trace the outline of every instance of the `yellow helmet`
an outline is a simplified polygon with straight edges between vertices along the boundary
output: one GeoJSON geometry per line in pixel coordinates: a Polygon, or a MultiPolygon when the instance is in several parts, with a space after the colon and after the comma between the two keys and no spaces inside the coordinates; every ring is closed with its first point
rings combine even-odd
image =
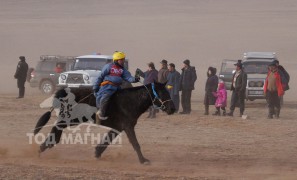
{"type": "Polygon", "coordinates": [[[125,55],[126,56],[123,52],[117,51],[113,54],[113,61],[122,60],[120,59],[125,59],[125,55]]]}

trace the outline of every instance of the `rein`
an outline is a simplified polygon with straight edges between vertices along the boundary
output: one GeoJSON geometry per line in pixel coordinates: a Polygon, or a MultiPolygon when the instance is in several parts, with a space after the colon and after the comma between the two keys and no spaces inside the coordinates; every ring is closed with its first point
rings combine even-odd
{"type": "Polygon", "coordinates": [[[163,101],[161,99],[156,92],[155,88],[154,83],[150,83],[152,84],[152,89],[154,97],[153,99],[149,91],[149,90],[146,85],[143,84],[147,91],[149,95],[153,105],[154,109],[159,109],[164,110],[166,107],[164,104],[169,101],[171,101],[171,99],[170,99],[163,101]],[[155,103],[156,99],[157,100],[161,103],[161,105],[159,108],[155,103]]]}

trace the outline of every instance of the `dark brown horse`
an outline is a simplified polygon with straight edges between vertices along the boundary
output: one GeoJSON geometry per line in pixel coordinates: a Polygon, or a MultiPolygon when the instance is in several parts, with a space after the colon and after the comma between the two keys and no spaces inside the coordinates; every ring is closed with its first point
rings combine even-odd
{"type": "MultiPolygon", "coordinates": [[[[123,131],[126,133],[128,138],[134,149],[137,153],[140,163],[149,163],[149,160],[144,157],[137,139],[134,129],[138,119],[149,107],[153,105],[158,107],[169,115],[174,113],[175,109],[174,105],[167,90],[166,89],[164,84],[157,83],[153,83],[145,86],[134,87],[120,90],[113,95],[110,100],[107,112],[108,120],[101,121],[101,125],[114,129],[109,131],[107,135],[101,139],[101,143],[96,146],[95,151],[95,157],[99,158],[110,143],[114,139],[123,131]]],[[[39,153],[44,151],[48,148],[52,148],[55,144],[59,143],[63,129],[70,125],[63,121],[59,122],[52,128],[51,133],[55,136],[48,136],[44,143],[40,147],[39,153]]],[[[90,105],[96,107],[95,98],[91,93],[93,92],[89,89],[71,89],[71,91],[75,96],[75,101],[81,103],[85,103],[90,105]]],[[[50,111],[41,117],[36,125],[35,134],[47,123],[50,117],[50,111]]],[[[59,99],[67,96],[67,93],[63,88],[55,93],[55,98],[59,99]]],[[[83,123],[77,119],[71,119],[71,125],[77,125],[83,123]]],[[[87,122],[87,119],[83,120],[87,122]]],[[[94,113],[93,117],[95,117],[94,113]]]]}

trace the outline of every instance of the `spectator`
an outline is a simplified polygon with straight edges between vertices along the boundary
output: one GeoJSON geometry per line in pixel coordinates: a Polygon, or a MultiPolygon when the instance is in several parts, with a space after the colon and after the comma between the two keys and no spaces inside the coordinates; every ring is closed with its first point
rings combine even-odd
{"type": "Polygon", "coordinates": [[[264,94],[265,94],[268,105],[269,110],[268,115],[268,119],[272,119],[273,118],[273,114],[275,114],[275,118],[279,118],[280,112],[280,107],[281,109],[280,102],[280,98],[284,93],[283,87],[281,81],[281,77],[276,64],[274,61],[273,63],[269,65],[269,69],[266,80],[265,79],[264,90],[264,94]]]}
{"type": "Polygon", "coordinates": [[[289,84],[290,76],[288,72],[287,72],[283,66],[279,65],[279,61],[278,60],[274,60],[274,64],[275,63],[278,70],[278,72],[280,75],[283,88],[284,92],[285,91],[289,90],[289,84]]]}
{"type": "Polygon", "coordinates": [[[20,60],[17,66],[16,71],[14,77],[16,80],[17,78],[17,85],[19,89],[19,97],[18,95],[17,99],[22,98],[24,98],[25,90],[25,84],[27,76],[28,68],[28,63],[27,65],[26,60],[24,56],[20,56],[19,58],[20,60]]]}
{"type": "Polygon", "coordinates": [[[162,83],[166,83],[168,74],[169,72],[167,65],[167,60],[163,59],[160,63],[161,63],[161,68],[158,73],[158,82],[162,83]]]}
{"type": "Polygon", "coordinates": [[[205,93],[204,102],[205,110],[204,115],[209,115],[209,105],[215,105],[216,98],[213,95],[213,93],[217,91],[218,83],[218,76],[216,74],[216,68],[212,67],[209,67],[207,73],[207,77],[208,77],[206,81],[205,89],[205,93]]]}
{"type": "Polygon", "coordinates": [[[169,72],[167,80],[168,80],[166,86],[170,94],[170,96],[175,106],[176,111],[174,112],[178,112],[179,108],[180,99],[179,94],[180,73],[176,71],[175,66],[175,64],[171,63],[170,63],[168,67],[169,68],[169,72]]]}
{"type": "Polygon", "coordinates": [[[194,90],[194,84],[197,78],[195,67],[191,66],[190,65],[190,59],[189,61],[188,59],[183,62],[184,64],[184,68],[183,66],[180,80],[180,90],[182,91],[181,98],[181,103],[183,110],[180,114],[190,114],[191,110],[191,98],[192,90],[194,90]]]}
{"type": "MultiPolygon", "coordinates": [[[[136,70],[136,73],[140,75],[140,76],[144,78],[144,85],[146,85],[154,82],[157,81],[158,77],[158,71],[156,70],[153,62],[149,62],[151,63],[148,63],[148,70],[145,72],[144,72],[139,69],[136,70]]],[[[156,118],[156,113],[157,111],[152,105],[149,109],[149,114],[147,118],[152,118],[150,119],[156,118]]]]}
{"type": "Polygon", "coordinates": [[[227,92],[225,88],[225,86],[223,82],[219,83],[217,92],[213,92],[213,94],[216,98],[215,106],[216,108],[216,112],[212,115],[216,115],[220,116],[221,115],[220,110],[221,108],[223,111],[223,116],[227,115],[226,114],[226,110],[225,108],[227,104],[227,92]]]}
{"type": "Polygon", "coordinates": [[[247,75],[242,68],[242,64],[241,61],[243,60],[237,60],[239,61],[235,64],[234,64],[236,67],[236,71],[233,76],[232,84],[231,85],[231,89],[232,93],[231,100],[230,112],[226,114],[229,116],[233,116],[233,113],[235,109],[236,104],[239,103],[240,111],[240,118],[243,114],[245,109],[245,101],[244,103],[245,98],[245,94],[247,82],[247,75]]]}

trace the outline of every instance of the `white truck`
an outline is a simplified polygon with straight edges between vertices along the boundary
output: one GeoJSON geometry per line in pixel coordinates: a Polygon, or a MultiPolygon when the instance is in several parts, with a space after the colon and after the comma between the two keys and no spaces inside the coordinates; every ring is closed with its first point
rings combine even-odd
{"type": "MultiPolygon", "coordinates": [[[[60,74],[58,87],[65,88],[65,87],[74,88],[92,88],[101,72],[102,69],[105,64],[112,62],[112,56],[110,55],[83,55],[85,56],[80,56],[76,57],[71,71],[64,72],[60,74]]],[[[127,82],[124,82],[122,87],[131,87],[131,84],[127,82]]],[[[128,62],[126,59],[125,64],[125,68],[128,69],[128,62]]]]}

